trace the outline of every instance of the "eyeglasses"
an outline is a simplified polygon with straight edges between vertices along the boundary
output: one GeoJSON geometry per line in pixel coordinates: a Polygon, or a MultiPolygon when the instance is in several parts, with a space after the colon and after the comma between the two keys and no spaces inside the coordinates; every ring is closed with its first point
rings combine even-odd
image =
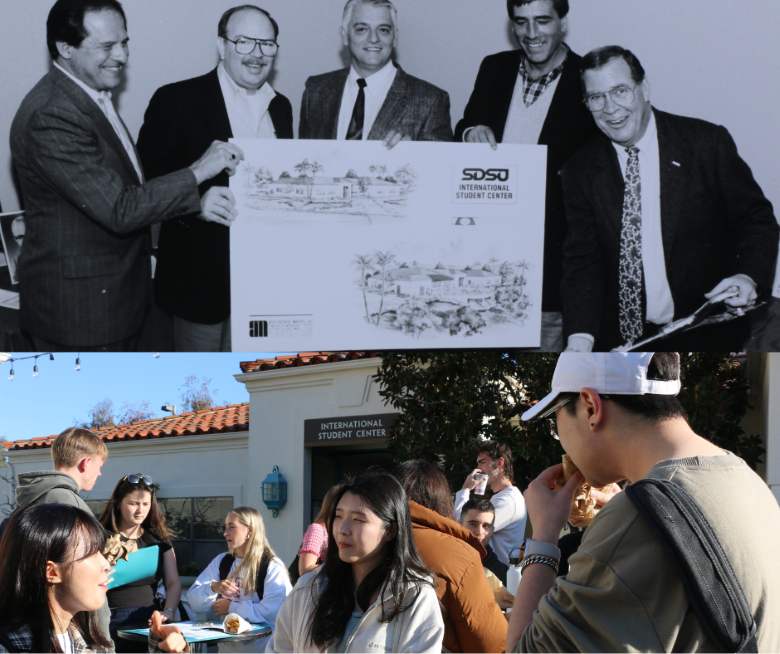
{"type": "Polygon", "coordinates": [[[279,46],[276,41],[268,40],[260,40],[247,37],[238,37],[235,41],[226,37],[221,38],[234,44],[237,54],[246,55],[253,53],[257,45],[260,49],[261,54],[270,57],[275,57],[278,52],[279,46]]]}
{"type": "Polygon", "coordinates": [[[555,416],[555,411],[570,402],[574,398],[570,396],[558,402],[551,407],[540,416],[543,420],[544,418],[548,424],[550,430],[550,434],[554,439],[559,440],[557,433],[557,422],[555,416]]]}
{"type": "Polygon", "coordinates": [[[130,474],[125,476],[123,480],[127,480],[130,484],[135,485],[142,483],[149,487],[153,487],[153,480],[151,476],[145,475],[134,474],[130,474]]]}
{"type": "Polygon", "coordinates": [[[603,93],[597,93],[587,96],[584,101],[588,109],[594,113],[602,111],[606,105],[606,96],[609,95],[613,102],[621,107],[625,107],[633,102],[635,97],[635,91],[637,84],[631,88],[624,86],[619,86],[610,90],[607,94],[603,93]]]}

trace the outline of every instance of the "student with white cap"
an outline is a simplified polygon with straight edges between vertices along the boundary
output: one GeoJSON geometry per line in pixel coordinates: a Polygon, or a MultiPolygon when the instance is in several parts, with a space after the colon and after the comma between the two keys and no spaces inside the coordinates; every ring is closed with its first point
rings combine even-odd
{"type": "Polygon", "coordinates": [[[558,536],[568,518],[575,489],[583,479],[596,488],[627,478],[632,484],[646,478],[669,480],[689,494],[713,529],[743,591],[756,625],[758,651],[780,651],[780,568],[775,551],[780,540],[780,506],[764,482],[739,458],[693,432],[677,396],[681,386],[679,356],[675,353],[562,353],[553,376],[552,391],[523,415],[523,420],[550,417],[552,430],[579,469],[560,492],[551,489],[562,474],[562,464],[546,469],[524,493],[534,536],[526,545],[523,575],[507,633],[507,651],[715,651],[717,647],[693,610],[681,578],[661,542],[625,492],[614,497],[589,525],[578,552],[571,557],[569,574],[556,578],[558,536]]]}

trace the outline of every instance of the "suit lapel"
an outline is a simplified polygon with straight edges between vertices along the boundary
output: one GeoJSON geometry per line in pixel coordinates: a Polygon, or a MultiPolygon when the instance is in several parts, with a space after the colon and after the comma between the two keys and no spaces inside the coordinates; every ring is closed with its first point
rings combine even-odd
{"type": "Polygon", "coordinates": [[[607,223],[617,234],[619,239],[622,226],[622,212],[625,186],[618,158],[611,141],[606,137],[600,140],[600,155],[594,158],[594,182],[605,208],[604,217],[607,223]]]}
{"type": "Polygon", "coordinates": [[[331,126],[331,133],[317,137],[333,140],[337,140],[339,116],[344,89],[350,70],[350,68],[346,68],[333,75],[332,82],[332,86],[327,90],[321,100],[322,124],[327,130],[327,126],[331,126]]]}
{"type": "Polygon", "coordinates": [[[206,114],[209,125],[209,134],[213,135],[211,140],[217,140],[226,141],[233,137],[232,128],[230,124],[228,113],[218,76],[216,67],[212,72],[205,76],[204,81],[204,91],[201,95],[201,101],[203,105],[204,116],[206,114]]]}
{"type": "Polygon", "coordinates": [[[685,134],[676,129],[669,119],[669,115],[654,109],[657,129],[659,150],[661,216],[662,228],[662,237],[665,256],[669,260],[673,245],[680,221],[680,211],[689,169],[688,151],[685,134]]]}
{"type": "Polygon", "coordinates": [[[578,66],[579,58],[575,58],[572,52],[569,52],[566,62],[562,71],[543,125],[538,143],[545,144],[560,142],[560,126],[570,119],[573,100],[578,101],[581,97],[578,78],[579,77],[578,66]]]}
{"type": "MultiPolygon", "coordinates": [[[[118,135],[98,104],[82,89],[62,72],[55,68],[51,71],[54,73],[56,82],[61,89],[76,106],[81,111],[91,119],[99,133],[113,148],[123,162],[127,172],[136,183],[141,183],[136,170],[118,135]]],[[[133,141],[128,131],[128,138],[133,141]]]]}
{"type": "Polygon", "coordinates": [[[408,102],[406,96],[407,84],[406,75],[399,65],[395,64],[396,68],[396,75],[368,136],[368,140],[381,140],[385,137],[391,126],[398,125],[400,121],[396,120],[397,116],[402,114],[408,102]]]}

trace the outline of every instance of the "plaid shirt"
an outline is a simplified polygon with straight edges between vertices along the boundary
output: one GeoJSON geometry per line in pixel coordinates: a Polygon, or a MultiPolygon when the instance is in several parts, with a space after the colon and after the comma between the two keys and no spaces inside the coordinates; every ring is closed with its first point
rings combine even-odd
{"type": "MultiPolygon", "coordinates": [[[[25,625],[15,630],[2,632],[2,635],[10,642],[13,647],[12,652],[32,652],[33,642],[32,633],[27,625],[25,625]]],[[[68,630],[73,639],[75,654],[96,654],[108,652],[102,649],[95,649],[88,646],[80,632],[72,627],[68,630]]],[[[163,652],[159,648],[160,639],[156,636],[150,633],[148,641],[148,652],[153,653],[163,652]]],[[[0,642],[0,653],[3,654],[10,651],[0,642]]],[[[184,651],[189,651],[189,647],[184,651]]]]}
{"type": "Polygon", "coordinates": [[[562,71],[570,50],[564,42],[565,56],[560,65],[548,73],[536,79],[531,77],[526,68],[525,57],[521,58],[519,70],[523,77],[524,84],[523,97],[525,106],[529,107],[539,98],[549,85],[559,77],[562,71]]]}

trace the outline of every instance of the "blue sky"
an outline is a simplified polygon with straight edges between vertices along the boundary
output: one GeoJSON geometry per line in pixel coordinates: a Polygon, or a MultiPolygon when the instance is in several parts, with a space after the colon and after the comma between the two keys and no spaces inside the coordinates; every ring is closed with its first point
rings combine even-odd
{"type": "MultiPolygon", "coordinates": [[[[151,353],[112,354],[108,353],[81,353],[81,371],[75,371],[76,353],[55,353],[53,362],[46,355],[38,358],[39,377],[32,377],[34,360],[14,362],[14,381],[8,381],[11,365],[7,362],[0,366],[0,435],[5,440],[15,440],[56,434],[73,424],[74,419],[87,420],[89,407],[106,398],[111,399],[118,410],[124,402],[135,403],[147,401],[157,417],[167,415],[159,409],[166,403],[178,405],[177,412],[181,412],[181,390],[188,375],[211,379],[210,386],[216,405],[245,402],[250,399],[243,384],[233,378],[240,373],[240,362],[277,356],[269,353],[161,353],[158,359],[151,353]]],[[[16,359],[38,353],[13,353],[16,359]]]]}

